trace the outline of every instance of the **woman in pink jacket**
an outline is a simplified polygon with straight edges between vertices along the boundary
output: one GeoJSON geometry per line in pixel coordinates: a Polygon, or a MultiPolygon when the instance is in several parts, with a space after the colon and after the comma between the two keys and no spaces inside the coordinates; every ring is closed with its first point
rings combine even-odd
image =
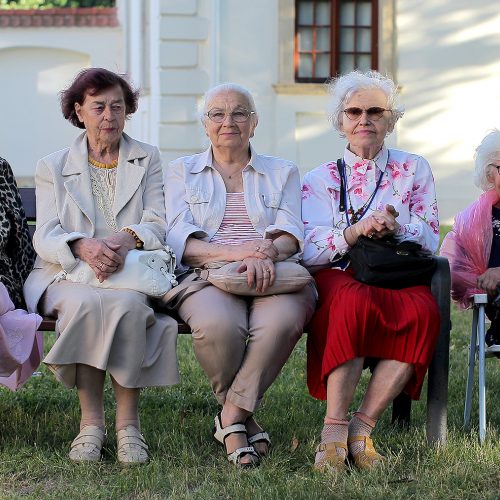
{"type": "Polygon", "coordinates": [[[486,336],[486,342],[490,352],[500,353],[500,315],[496,300],[499,294],[500,276],[500,130],[493,130],[485,136],[476,150],[474,181],[484,192],[478,199],[467,207],[456,216],[452,230],[445,236],[440,253],[450,260],[452,283],[452,297],[462,309],[469,308],[471,295],[487,292],[490,300],[485,312],[492,321],[486,336]]]}

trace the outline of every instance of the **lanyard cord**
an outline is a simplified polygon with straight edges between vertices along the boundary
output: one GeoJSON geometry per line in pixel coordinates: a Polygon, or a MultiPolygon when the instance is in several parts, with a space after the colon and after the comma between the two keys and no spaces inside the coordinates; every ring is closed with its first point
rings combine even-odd
{"type": "MultiPolygon", "coordinates": [[[[345,163],[344,159],[337,159],[337,167],[339,171],[340,175],[340,193],[339,212],[346,212],[347,200],[347,183],[345,163]]],[[[380,175],[375,188],[370,197],[361,208],[364,210],[358,214],[360,217],[356,220],[361,220],[368,210],[379,188],[384,173],[382,170],[380,175]]],[[[346,213],[346,219],[348,228],[351,224],[348,213],[346,213]]],[[[387,165],[389,160],[389,155],[387,159],[387,165]]],[[[352,204],[351,209],[352,211],[352,204]]]]}

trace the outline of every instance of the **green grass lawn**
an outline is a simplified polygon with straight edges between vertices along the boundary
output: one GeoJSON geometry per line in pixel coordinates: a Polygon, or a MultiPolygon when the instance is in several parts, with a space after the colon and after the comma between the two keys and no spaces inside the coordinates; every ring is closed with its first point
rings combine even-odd
{"type": "MultiPolygon", "coordinates": [[[[103,461],[99,464],[81,465],[70,463],[67,458],[68,448],[78,429],[79,415],[76,393],[63,388],[44,367],[17,394],[0,389],[0,498],[168,498],[183,499],[200,498],[229,499],[274,498],[279,499],[364,498],[500,498],[500,361],[487,359],[487,384],[488,436],[485,444],[479,447],[477,432],[477,396],[474,401],[473,431],[463,431],[462,423],[470,315],[454,309],[451,348],[449,419],[449,444],[441,449],[428,447],[425,440],[425,397],[413,405],[411,428],[407,432],[390,425],[390,410],[385,413],[373,436],[380,450],[389,457],[388,465],[369,473],[352,472],[344,475],[320,474],[312,471],[314,452],[324,413],[324,403],[312,399],[307,392],[305,378],[305,339],[301,340],[279,378],[268,392],[259,414],[259,420],[270,434],[273,441],[272,451],[259,468],[251,471],[239,471],[228,463],[221,447],[212,440],[211,429],[217,406],[211,395],[209,386],[193,354],[189,335],[180,336],[178,350],[183,383],[173,388],[144,390],[142,398],[142,427],[150,447],[152,460],[146,466],[123,468],[116,464],[112,393],[108,384],[106,391],[107,417],[109,436],[103,461]]],[[[361,382],[366,384],[367,374],[361,382]]]]}
{"type": "MultiPolygon", "coordinates": [[[[313,473],[314,449],[318,441],[326,404],[313,399],[307,394],[305,372],[305,337],[300,341],[278,379],[268,392],[258,415],[258,420],[271,435],[273,446],[270,454],[256,470],[240,471],[227,462],[222,447],[213,441],[211,431],[217,407],[206,379],[193,354],[189,335],[180,335],[178,350],[182,383],[174,388],[144,390],[141,401],[142,427],[150,448],[151,462],[143,466],[124,468],[116,464],[112,392],[108,381],[106,388],[107,425],[109,434],[103,461],[98,464],[84,465],[71,463],[67,458],[68,448],[78,429],[79,413],[76,392],[64,389],[44,367],[16,394],[0,388],[0,498],[30,498],[237,499],[450,499],[500,499],[500,360],[487,359],[487,439],[483,446],[478,445],[477,420],[477,385],[473,397],[472,430],[463,430],[463,413],[470,321],[470,312],[460,312],[453,306],[450,354],[449,412],[449,433],[447,446],[439,449],[427,446],[425,438],[425,386],[422,400],[413,404],[411,428],[406,431],[390,425],[390,409],[385,413],[374,434],[376,445],[389,459],[387,465],[368,473],[352,472],[342,475],[313,473]]],[[[357,408],[361,392],[367,382],[368,374],[364,374],[353,408],[357,408]]],[[[47,348],[53,342],[54,334],[48,334],[47,348]]]]}

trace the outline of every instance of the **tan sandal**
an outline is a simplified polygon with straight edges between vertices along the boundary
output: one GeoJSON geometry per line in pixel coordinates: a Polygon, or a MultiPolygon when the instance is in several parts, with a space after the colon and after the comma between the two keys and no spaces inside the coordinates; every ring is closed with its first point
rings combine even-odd
{"type": "Polygon", "coordinates": [[[139,464],[147,462],[149,458],[148,455],[148,447],[143,436],[137,428],[131,424],[122,429],[117,432],[117,457],[119,462],[126,465],[139,464]]]}
{"type": "Polygon", "coordinates": [[[345,462],[345,458],[338,454],[337,448],[344,449],[346,458],[348,452],[346,444],[341,442],[329,442],[327,443],[320,443],[315,450],[316,453],[324,452],[324,456],[319,460],[315,462],[314,467],[316,470],[323,471],[330,469],[334,469],[340,472],[345,471],[347,468],[345,462]]]}
{"type": "Polygon", "coordinates": [[[69,459],[73,461],[90,462],[96,462],[100,460],[101,456],[101,452],[106,433],[102,428],[94,425],[86,425],[80,432],[70,445],[69,459]]]}
{"type": "Polygon", "coordinates": [[[361,470],[370,470],[377,466],[382,465],[386,460],[386,458],[377,452],[374,448],[372,439],[367,436],[354,436],[348,438],[348,444],[359,441],[364,441],[365,449],[361,452],[354,455],[350,452],[349,457],[356,467],[361,470]]]}

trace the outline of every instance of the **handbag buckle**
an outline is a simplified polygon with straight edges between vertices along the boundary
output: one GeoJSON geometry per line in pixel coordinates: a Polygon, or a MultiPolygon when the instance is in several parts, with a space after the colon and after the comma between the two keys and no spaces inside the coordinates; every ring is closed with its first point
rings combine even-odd
{"type": "Polygon", "coordinates": [[[407,256],[409,255],[409,251],[405,250],[396,250],[396,254],[399,255],[403,256],[407,256]]]}

